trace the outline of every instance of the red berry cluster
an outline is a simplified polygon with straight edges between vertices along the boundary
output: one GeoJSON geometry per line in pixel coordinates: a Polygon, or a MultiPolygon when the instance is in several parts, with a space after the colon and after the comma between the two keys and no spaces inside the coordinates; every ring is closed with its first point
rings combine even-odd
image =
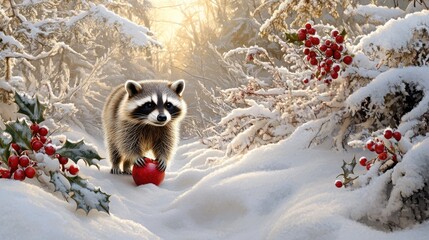
{"type": "Polygon", "coordinates": [[[319,36],[315,36],[316,31],[309,22],[307,23],[304,28],[299,29],[297,33],[298,40],[304,43],[303,53],[306,55],[306,59],[314,68],[314,72],[311,77],[303,80],[306,85],[310,80],[315,78],[319,81],[323,80],[325,84],[330,84],[333,79],[337,79],[342,68],[352,63],[353,58],[349,55],[347,55],[347,51],[344,46],[344,36],[340,34],[338,30],[333,30],[330,36],[325,37],[321,40],[319,36]]]}
{"type": "Polygon", "coordinates": [[[361,157],[359,160],[360,165],[365,167],[368,171],[374,163],[378,160],[383,161],[390,159],[396,163],[397,163],[398,159],[398,152],[395,147],[395,146],[392,142],[393,138],[397,142],[401,141],[402,134],[398,131],[394,131],[390,128],[384,129],[383,137],[388,141],[383,141],[383,139],[377,137],[373,139],[368,140],[366,144],[366,148],[372,152],[374,152],[378,155],[375,158],[369,161],[366,157],[361,157]]]}
{"type": "Polygon", "coordinates": [[[32,137],[30,143],[31,149],[26,150],[16,143],[11,143],[10,147],[11,153],[8,159],[8,168],[0,168],[0,178],[12,178],[16,180],[25,180],[25,178],[33,178],[36,174],[37,165],[37,161],[30,158],[31,152],[38,153],[43,153],[52,157],[56,158],[62,166],[62,171],[68,171],[72,175],[76,175],[79,171],[78,165],[70,165],[67,169],[65,166],[68,162],[68,158],[59,154],[54,154],[56,153],[56,149],[51,140],[48,136],[49,131],[47,127],[45,126],[40,127],[38,124],[34,123],[29,127],[32,133],[32,137]]]}
{"type": "MultiPolygon", "coordinates": [[[[366,142],[366,148],[372,152],[376,152],[377,156],[369,160],[365,157],[361,157],[359,160],[359,164],[364,167],[369,171],[376,161],[380,161],[383,162],[379,169],[380,172],[384,172],[388,169],[393,168],[400,160],[402,156],[398,148],[398,142],[401,140],[402,136],[399,131],[395,131],[390,128],[384,129],[383,135],[376,137],[371,139],[366,142]]],[[[347,184],[358,177],[352,179],[344,174],[339,174],[344,176],[344,182],[340,180],[335,180],[335,186],[339,188],[343,187],[346,183],[347,184]],[[345,178],[348,177],[348,179],[345,178]]],[[[356,163],[354,160],[354,164],[348,164],[352,166],[348,172],[353,174],[354,165],[355,167],[356,163]]]]}
{"type": "MultiPolygon", "coordinates": [[[[34,166],[38,165],[37,164],[36,162],[31,160],[26,154],[28,154],[26,152],[22,152],[20,156],[16,155],[10,155],[8,159],[8,164],[9,168],[8,169],[2,168],[0,168],[0,178],[10,178],[12,177],[16,180],[23,180],[27,177],[28,178],[33,178],[36,174],[36,170],[34,166]]],[[[13,144],[13,145],[14,150],[18,146],[17,144],[13,144]]]]}

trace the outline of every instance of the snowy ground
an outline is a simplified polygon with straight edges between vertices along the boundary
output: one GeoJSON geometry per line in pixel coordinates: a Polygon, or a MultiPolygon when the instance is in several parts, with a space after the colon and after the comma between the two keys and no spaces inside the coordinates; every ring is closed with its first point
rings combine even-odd
{"type": "MultiPolygon", "coordinates": [[[[93,211],[87,216],[82,212],[74,212],[75,206],[31,183],[0,179],[0,235],[2,239],[261,239],[298,239],[303,240],[324,239],[328,240],[339,239],[414,239],[426,239],[429,231],[429,223],[425,223],[406,230],[389,233],[379,231],[353,220],[353,216],[360,213],[367,201],[365,189],[353,191],[335,188],[333,184],[336,175],[340,173],[340,167],[343,159],[350,160],[355,153],[343,153],[330,150],[316,149],[305,149],[307,135],[298,132],[289,139],[276,144],[252,151],[239,158],[214,160],[224,154],[219,151],[206,149],[198,143],[182,142],[174,160],[168,169],[164,183],[159,187],[148,185],[136,187],[130,176],[113,176],[109,173],[109,163],[105,160],[101,162],[101,170],[81,166],[81,171],[95,184],[111,195],[110,215],[93,211]]],[[[104,153],[102,141],[86,136],[86,140],[96,142],[101,153],[104,153]]]]}

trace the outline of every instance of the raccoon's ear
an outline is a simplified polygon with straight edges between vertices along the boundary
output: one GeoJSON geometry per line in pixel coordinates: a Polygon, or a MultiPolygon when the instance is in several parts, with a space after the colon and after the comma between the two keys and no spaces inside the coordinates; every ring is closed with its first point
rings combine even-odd
{"type": "Polygon", "coordinates": [[[185,88],[185,81],[182,79],[178,80],[177,80],[170,85],[170,88],[174,91],[180,96],[182,96],[183,92],[185,88]]]}
{"type": "Polygon", "coordinates": [[[127,80],[125,84],[125,88],[130,98],[131,97],[135,95],[140,92],[142,88],[140,84],[138,82],[131,80],[127,80]]]}

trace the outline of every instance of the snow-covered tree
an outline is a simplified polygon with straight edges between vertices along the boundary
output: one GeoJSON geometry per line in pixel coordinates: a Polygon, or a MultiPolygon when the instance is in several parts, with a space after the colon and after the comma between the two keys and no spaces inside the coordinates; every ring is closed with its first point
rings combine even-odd
{"type": "MultiPolygon", "coordinates": [[[[9,85],[19,90],[24,90],[31,94],[37,93],[50,103],[50,111],[53,116],[61,117],[78,115],[81,119],[75,117],[70,118],[84,128],[94,130],[93,126],[99,124],[101,102],[112,86],[122,82],[128,78],[141,78],[141,71],[150,67],[146,60],[145,52],[148,47],[161,45],[154,38],[149,29],[133,22],[108,9],[130,9],[128,13],[133,14],[131,6],[125,2],[99,1],[26,1],[11,0],[2,2],[2,7],[0,17],[0,32],[1,44],[0,57],[1,63],[5,70],[2,74],[1,81],[7,91],[9,85]]],[[[9,95],[1,94],[4,98],[9,95]]]]}

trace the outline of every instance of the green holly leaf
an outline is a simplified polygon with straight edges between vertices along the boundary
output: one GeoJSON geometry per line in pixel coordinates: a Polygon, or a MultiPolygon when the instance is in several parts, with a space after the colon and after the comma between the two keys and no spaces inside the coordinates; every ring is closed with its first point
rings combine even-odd
{"type": "Polygon", "coordinates": [[[341,36],[345,37],[347,34],[346,30],[344,29],[343,29],[340,34],[341,36]]]}
{"type": "Polygon", "coordinates": [[[343,172],[337,176],[337,178],[341,176],[344,178],[343,183],[345,187],[346,187],[356,179],[358,178],[358,176],[356,177],[350,176],[354,174],[354,169],[357,163],[356,161],[356,157],[354,155],[354,157],[350,163],[348,163],[344,160],[343,159],[343,164],[341,168],[342,168],[343,172]]]}
{"type": "Polygon", "coordinates": [[[32,135],[31,131],[25,120],[20,121],[16,119],[16,122],[9,122],[5,124],[6,128],[5,132],[6,132],[10,134],[12,138],[12,142],[14,142],[18,144],[22,149],[31,149],[30,144],[30,142],[32,135]]]}
{"type": "Polygon", "coordinates": [[[298,34],[296,33],[286,33],[288,32],[285,33],[286,41],[297,45],[302,45],[303,43],[303,41],[300,41],[298,38],[298,34]]]}
{"type": "Polygon", "coordinates": [[[96,209],[96,210],[105,212],[109,214],[109,201],[110,195],[107,194],[101,191],[100,188],[96,188],[85,179],[78,176],[74,177],[67,177],[70,181],[71,185],[71,197],[77,204],[77,209],[82,209],[88,214],[91,209],[96,209]]]}
{"type": "Polygon", "coordinates": [[[98,154],[94,147],[89,145],[86,145],[82,138],[82,140],[75,142],[71,142],[73,141],[66,140],[66,142],[61,148],[56,151],[57,153],[70,159],[76,163],[81,159],[89,166],[94,165],[99,169],[99,167],[96,161],[93,160],[100,160],[102,159],[98,154]]]}
{"type": "Polygon", "coordinates": [[[7,133],[4,131],[0,131],[0,161],[1,161],[7,164],[9,155],[10,155],[10,151],[9,151],[11,140],[12,142],[12,137],[7,133]]]}
{"type": "Polygon", "coordinates": [[[50,182],[53,183],[56,192],[59,191],[68,202],[70,198],[75,201],[77,205],[77,209],[82,209],[88,214],[90,210],[95,209],[110,214],[109,211],[110,195],[103,192],[98,188],[96,188],[85,179],[81,178],[80,176],[70,177],[66,176],[62,173],[58,171],[51,173],[51,178],[50,182]]]}
{"type": "Polygon", "coordinates": [[[24,94],[22,95],[15,93],[15,103],[17,104],[19,108],[18,112],[28,116],[31,121],[37,123],[44,121],[44,119],[43,115],[46,108],[46,105],[40,103],[40,102],[37,97],[35,98],[30,98],[24,94]]]}

